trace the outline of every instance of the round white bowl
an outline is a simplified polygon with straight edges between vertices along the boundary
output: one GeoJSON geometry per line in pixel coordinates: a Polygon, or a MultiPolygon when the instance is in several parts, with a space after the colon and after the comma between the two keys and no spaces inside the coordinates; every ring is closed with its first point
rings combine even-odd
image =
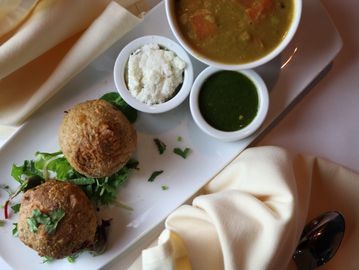
{"type": "Polygon", "coordinates": [[[210,125],[206,121],[203,117],[199,108],[199,95],[202,86],[205,81],[213,74],[218,72],[222,70],[215,67],[208,67],[200,73],[193,84],[190,96],[190,108],[193,119],[197,126],[203,131],[209,135],[219,140],[228,142],[240,140],[246,138],[252,134],[261,126],[264,121],[268,111],[269,103],[269,99],[267,87],[262,79],[255,71],[251,70],[237,70],[237,72],[241,73],[251,80],[254,84],[256,88],[258,95],[259,100],[257,113],[255,117],[250,124],[239,130],[230,132],[219,130],[210,125]]]}
{"type": "Polygon", "coordinates": [[[193,49],[183,37],[182,33],[178,27],[174,17],[174,0],[165,0],[165,6],[167,19],[173,34],[179,42],[193,57],[202,62],[210,66],[214,66],[218,68],[228,70],[251,69],[259,66],[264,64],[268,62],[277,56],[282,52],[292,39],[298,28],[300,21],[302,10],[302,0],[294,0],[294,10],[293,19],[289,29],[284,39],[279,43],[277,47],[266,55],[253,61],[248,62],[244,63],[232,64],[221,63],[221,62],[212,60],[204,55],[200,54],[193,49]]]}
{"type": "Polygon", "coordinates": [[[149,36],[144,36],[134,40],[122,49],[115,62],[114,69],[114,79],[115,85],[119,93],[126,103],[139,111],[147,113],[162,113],[173,109],[182,103],[186,99],[190,92],[193,81],[193,67],[189,56],[181,46],[172,40],[162,36],[151,35],[149,36]],[[181,87],[173,97],[164,103],[149,105],[142,102],[132,96],[127,87],[125,80],[125,73],[130,55],[142,46],[152,43],[158,44],[162,47],[174,52],[179,57],[186,63],[183,82],[181,87]]]}

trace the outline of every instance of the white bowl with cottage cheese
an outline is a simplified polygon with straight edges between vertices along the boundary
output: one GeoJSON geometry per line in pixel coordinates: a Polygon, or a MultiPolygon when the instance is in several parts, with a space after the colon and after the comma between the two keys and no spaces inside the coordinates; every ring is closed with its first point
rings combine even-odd
{"type": "Polygon", "coordinates": [[[186,99],[190,92],[193,81],[193,67],[190,58],[184,49],[178,44],[170,39],[160,36],[152,35],[142,37],[134,40],[124,47],[117,57],[114,68],[114,79],[117,90],[123,99],[132,107],[140,111],[148,113],[162,113],[170,110],[178,106],[186,99]]]}

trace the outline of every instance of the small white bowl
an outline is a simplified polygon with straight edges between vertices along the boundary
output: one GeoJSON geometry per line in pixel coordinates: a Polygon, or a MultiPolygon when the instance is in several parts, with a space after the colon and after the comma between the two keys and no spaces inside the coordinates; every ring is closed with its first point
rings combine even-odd
{"type": "Polygon", "coordinates": [[[190,96],[190,108],[192,116],[197,126],[203,131],[209,135],[219,140],[228,142],[240,140],[246,138],[252,134],[261,126],[264,121],[268,111],[269,103],[269,99],[267,87],[262,79],[255,71],[251,70],[238,70],[237,72],[241,73],[251,80],[254,84],[256,88],[258,95],[258,110],[256,115],[250,124],[239,130],[230,132],[219,130],[208,124],[202,115],[199,106],[199,96],[203,83],[213,74],[223,70],[215,67],[208,67],[201,72],[196,79],[193,84],[190,96]]]}
{"type": "Polygon", "coordinates": [[[170,26],[172,32],[181,45],[194,57],[198,60],[210,66],[214,66],[218,68],[228,70],[251,69],[259,66],[264,64],[268,62],[274,58],[282,52],[292,39],[297,30],[299,25],[302,12],[302,0],[294,0],[294,10],[293,19],[287,33],[281,42],[271,51],[267,54],[255,60],[248,62],[244,63],[232,64],[222,63],[222,62],[213,60],[199,53],[195,50],[192,47],[185,39],[178,26],[175,18],[174,17],[174,4],[175,0],[165,0],[165,6],[167,19],[170,26]]]}
{"type": "Polygon", "coordinates": [[[147,113],[162,113],[173,109],[182,103],[186,99],[190,92],[193,81],[193,67],[189,56],[185,50],[178,44],[170,39],[162,36],[151,35],[149,36],[144,36],[134,40],[122,49],[116,60],[114,68],[114,79],[115,85],[119,93],[126,103],[127,103],[132,107],[140,111],[147,113]],[[183,60],[186,64],[182,86],[177,92],[174,97],[163,103],[150,105],[144,103],[132,96],[127,87],[125,80],[125,72],[130,55],[138,49],[147,44],[151,44],[152,43],[158,44],[162,47],[174,52],[179,57],[183,60]]]}

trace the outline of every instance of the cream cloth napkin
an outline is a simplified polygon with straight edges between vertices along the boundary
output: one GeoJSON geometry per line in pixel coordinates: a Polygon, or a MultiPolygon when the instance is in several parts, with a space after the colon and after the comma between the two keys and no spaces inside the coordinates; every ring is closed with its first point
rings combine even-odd
{"type": "Polygon", "coordinates": [[[278,147],[259,147],[247,149],[216,177],[208,183],[193,201],[192,205],[183,205],[176,210],[166,219],[165,229],[160,235],[157,243],[145,250],[130,269],[163,270],[177,269],[220,270],[249,269],[253,270],[272,269],[296,269],[291,259],[301,233],[306,222],[324,211],[335,210],[342,212],[346,220],[346,233],[341,246],[334,259],[320,269],[359,269],[359,260],[356,255],[359,241],[359,229],[355,226],[359,221],[358,202],[356,198],[359,191],[359,175],[323,159],[295,154],[278,147]]]}
{"type": "Polygon", "coordinates": [[[7,125],[19,125],[34,111],[52,96],[93,60],[117,40],[135,26],[141,20],[125,9],[119,3],[128,6],[137,1],[125,0],[118,0],[118,2],[106,0],[0,0],[0,124],[7,125]]]}

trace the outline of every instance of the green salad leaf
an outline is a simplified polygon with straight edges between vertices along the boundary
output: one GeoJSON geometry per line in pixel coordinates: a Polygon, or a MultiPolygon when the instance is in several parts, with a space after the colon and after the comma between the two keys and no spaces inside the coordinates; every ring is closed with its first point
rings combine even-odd
{"type": "Polygon", "coordinates": [[[100,99],[102,99],[112,104],[120,110],[128,119],[131,123],[134,123],[137,119],[137,110],[133,108],[124,101],[120,95],[116,92],[109,92],[111,93],[107,93],[100,97],[100,99]]]}
{"type": "MultiPolygon", "coordinates": [[[[36,152],[35,155],[35,168],[40,171],[41,171],[46,174],[46,171],[56,172],[55,173],[54,177],[59,180],[65,180],[71,178],[76,174],[74,170],[66,159],[61,151],[57,151],[59,152],[52,153],[36,152]]],[[[46,179],[46,175],[42,175],[46,179]]]]}
{"type": "MultiPolygon", "coordinates": [[[[11,176],[21,184],[25,181],[32,177],[36,177],[46,178],[53,177],[59,180],[63,180],[71,178],[74,176],[75,172],[61,152],[50,153],[40,152],[35,152],[35,160],[25,160],[22,165],[18,166],[13,164],[11,172],[11,176]],[[53,172],[53,174],[49,176],[49,172],[53,172]]],[[[33,178],[34,181],[36,178],[33,178]]]]}
{"type": "Polygon", "coordinates": [[[96,179],[94,178],[82,177],[78,177],[80,178],[68,179],[67,181],[73,184],[81,186],[86,185],[90,185],[96,183],[96,179]]]}
{"type": "Polygon", "coordinates": [[[117,193],[118,188],[126,183],[126,181],[131,171],[126,165],[121,170],[114,174],[109,177],[99,178],[93,179],[96,181],[92,184],[82,186],[88,197],[92,199],[92,200],[101,204],[107,205],[112,203],[116,201],[117,193]]]}
{"type": "Polygon", "coordinates": [[[13,165],[11,175],[21,184],[20,191],[26,191],[28,187],[32,187],[38,185],[46,179],[53,178],[58,180],[67,181],[80,186],[86,193],[89,198],[96,204],[102,204],[106,205],[116,202],[118,188],[125,184],[128,177],[132,171],[138,167],[138,161],[132,159],[121,169],[119,171],[108,177],[100,178],[93,178],[87,177],[74,170],[61,152],[50,153],[36,152],[34,160],[25,160],[22,166],[13,165]]]}
{"type": "Polygon", "coordinates": [[[42,176],[42,172],[36,169],[35,166],[35,161],[31,160],[25,160],[22,165],[18,166],[17,166],[14,164],[13,164],[11,172],[11,176],[17,181],[21,184],[28,178],[32,176],[42,176]]]}

